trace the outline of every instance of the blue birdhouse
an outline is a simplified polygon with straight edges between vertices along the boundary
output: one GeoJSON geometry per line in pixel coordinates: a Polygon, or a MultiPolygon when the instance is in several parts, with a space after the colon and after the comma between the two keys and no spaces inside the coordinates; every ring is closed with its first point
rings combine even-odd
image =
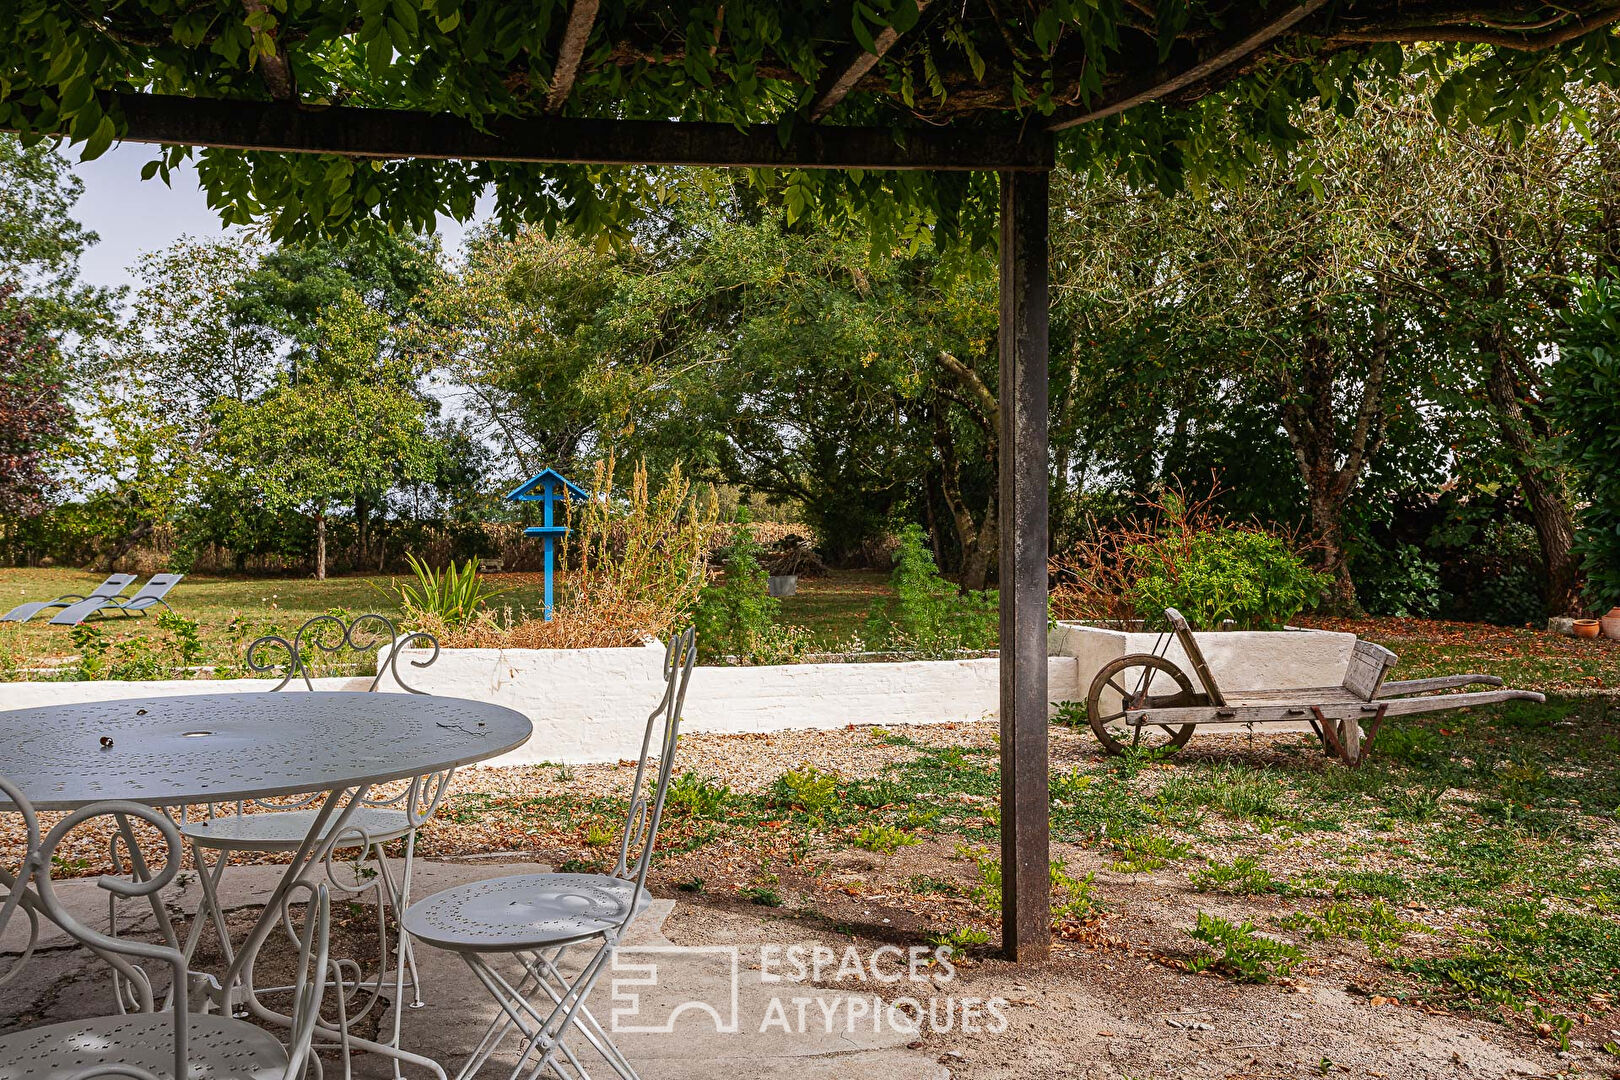
{"type": "Polygon", "coordinates": [[[542,537],[544,557],[544,621],[551,621],[553,614],[555,549],[558,540],[569,532],[567,526],[558,524],[558,505],[564,499],[576,503],[588,500],[589,493],[551,468],[546,468],[529,479],[505,497],[508,501],[541,503],[543,525],[524,528],[525,535],[542,537]]]}

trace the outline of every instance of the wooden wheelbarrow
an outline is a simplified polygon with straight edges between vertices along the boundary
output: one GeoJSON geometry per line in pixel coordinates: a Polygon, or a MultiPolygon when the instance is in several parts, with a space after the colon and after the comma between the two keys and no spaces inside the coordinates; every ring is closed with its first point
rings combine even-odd
{"type": "Polygon", "coordinates": [[[1164,613],[1198,683],[1171,660],[1153,653],[1130,654],[1111,661],[1094,677],[1087,696],[1087,715],[1092,730],[1109,754],[1121,754],[1128,747],[1147,747],[1172,752],[1185,745],[1198,725],[1239,725],[1307,721],[1329,754],[1352,768],[1362,764],[1385,718],[1457,709],[1512,700],[1546,701],[1543,694],[1526,690],[1500,689],[1433,696],[1410,696],[1477,685],[1501,688],[1501,678],[1472,674],[1384,683],[1398,658],[1393,652],[1370,642],[1357,640],[1340,686],[1223,691],[1217,683],[1185,618],[1173,608],[1164,613]]]}

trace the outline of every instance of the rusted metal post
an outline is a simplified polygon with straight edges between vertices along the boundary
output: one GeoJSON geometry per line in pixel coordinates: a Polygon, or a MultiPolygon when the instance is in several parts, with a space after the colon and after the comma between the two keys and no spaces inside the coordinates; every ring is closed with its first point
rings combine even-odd
{"type": "Polygon", "coordinates": [[[1010,961],[1045,960],[1050,950],[1047,647],[1048,466],[1048,173],[1000,172],[1000,450],[999,505],[1001,805],[1003,952],[1010,961]]]}

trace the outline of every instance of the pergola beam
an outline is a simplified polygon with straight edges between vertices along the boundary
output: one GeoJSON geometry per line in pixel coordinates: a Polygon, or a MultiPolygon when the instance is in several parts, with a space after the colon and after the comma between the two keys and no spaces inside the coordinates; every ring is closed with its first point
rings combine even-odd
{"type": "Polygon", "coordinates": [[[599,7],[599,0],[574,0],[570,10],[545,103],[545,112],[555,114],[561,111],[571,92],[599,7]]]}
{"type": "Polygon", "coordinates": [[[1301,0],[1252,12],[1235,20],[1216,46],[1190,65],[1179,69],[1161,68],[1127,80],[1090,104],[1055,112],[1048,122],[1047,129],[1054,132],[1121,113],[1137,105],[1168,96],[1217,75],[1283,34],[1325,5],[1328,0],[1301,0]]]}
{"type": "Polygon", "coordinates": [[[369,159],[460,159],[526,163],[950,171],[1046,171],[1053,167],[1052,139],[1039,132],[1025,134],[1014,128],[962,128],[895,131],[885,128],[796,125],[786,137],[775,125],[757,125],[740,129],[728,124],[554,117],[492,121],[484,131],[453,115],[348,107],[310,107],[282,102],[239,101],[142,94],[107,95],[106,105],[124,117],[123,141],[286,153],[328,154],[369,159]]]}
{"type": "MultiPolygon", "coordinates": [[[[901,34],[891,26],[883,28],[872,40],[876,51],[869,51],[858,47],[854,54],[839,64],[831,65],[818,87],[816,95],[808,110],[808,116],[813,121],[820,121],[839,103],[878,62],[897,41],[901,34]]],[[[930,0],[915,0],[919,16],[930,0]]]]}

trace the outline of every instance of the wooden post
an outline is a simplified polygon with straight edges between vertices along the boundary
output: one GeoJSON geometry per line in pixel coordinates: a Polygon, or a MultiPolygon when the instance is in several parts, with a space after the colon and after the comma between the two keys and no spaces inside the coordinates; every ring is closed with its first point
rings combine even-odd
{"type": "Polygon", "coordinates": [[[1015,962],[1045,960],[1050,950],[1047,650],[1048,469],[1048,173],[1000,172],[1000,440],[999,512],[1002,930],[1004,955],[1015,962]]]}

